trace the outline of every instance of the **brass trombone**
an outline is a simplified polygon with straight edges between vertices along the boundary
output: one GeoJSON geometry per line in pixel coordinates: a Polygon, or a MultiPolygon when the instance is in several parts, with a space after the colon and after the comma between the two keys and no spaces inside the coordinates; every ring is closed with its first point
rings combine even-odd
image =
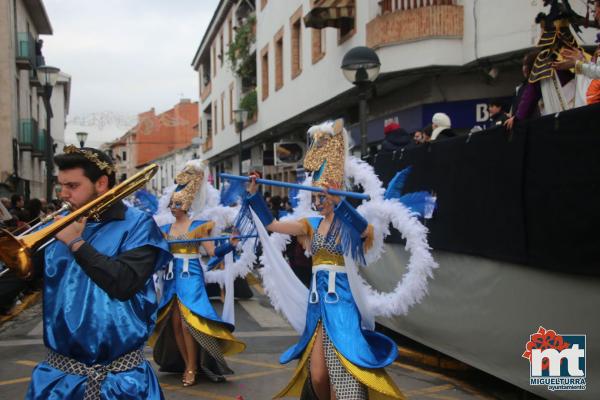
{"type": "Polygon", "coordinates": [[[143,170],[68,215],[37,231],[27,234],[15,236],[5,229],[0,229],[0,260],[10,269],[15,271],[19,277],[26,278],[30,277],[33,269],[31,256],[56,234],[74,221],[84,217],[97,218],[115,203],[127,197],[143,186],[154,176],[158,169],[157,164],[152,164],[143,170]]]}

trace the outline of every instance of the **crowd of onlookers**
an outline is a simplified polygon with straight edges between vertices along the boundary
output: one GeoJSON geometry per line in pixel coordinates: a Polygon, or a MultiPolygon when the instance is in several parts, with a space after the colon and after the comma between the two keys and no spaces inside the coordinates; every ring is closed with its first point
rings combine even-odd
{"type": "MultiPolygon", "coordinates": [[[[4,197],[0,198],[0,228],[7,230],[16,236],[24,232],[29,228],[39,222],[46,214],[54,212],[59,206],[57,201],[47,203],[43,200],[33,198],[25,201],[24,196],[19,194],[15,194],[8,198],[4,197]]],[[[32,291],[39,289],[40,281],[36,280],[26,281],[19,278],[11,271],[5,271],[6,267],[0,262],[0,305],[0,315],[7,313],[21,297],[32,291]]]]}

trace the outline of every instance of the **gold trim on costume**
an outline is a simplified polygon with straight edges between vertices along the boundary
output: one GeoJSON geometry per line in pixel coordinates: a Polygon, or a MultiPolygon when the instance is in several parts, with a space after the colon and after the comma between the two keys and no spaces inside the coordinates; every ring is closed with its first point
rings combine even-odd
{"type": "Polygon", "coordinates": [[[308,369],[308,361],[318,332],[322,324],[319,322],[311,339],[306,347],[300,360],[298,363],[293,375],[286,387],[272,398],[275,399],[292,396],[300,397],[305,382],[308,377],[309,372],[308,369]]]}
{"type": "MultiPolygon", "coordinates": [[[[387,373],[384,368],[370,369],[362,368],[355,365],[341,355],[334,346],[335,352],[345,369],[357,379],[357,380],[368,388],[369,396],[369,400],[388,400],[392,399],[401,400],[406,400],[406,398],[387,373]]],[[[294,396],[299,397],[309,373],[308,368],[308,362],[317,334],[321,328],[321,322],[319,322],[310,341],[306,347],[287,386],[272,398],[275,399],[294,396]]]]}
{"type": "Polygon", "coordinates": [[[245,350],[246,344],[237,339],[229,330],[220,324],[202,317],[197,316],[182,303],[178,301],[180,312],[187,323],[197,330],[205,334],[219,339],[222,351],[225,356],[239,353],[245,350]]]}
{"type": "Polygon", "coordinates": [[[345,358],[335,348],[335,352],[345,369],[357,379],[361,383],[369,389],[369,400],[382,399],[399,399],[406,400],[405,396],[395,384],[391,378],[383,368],[371,369],[362,368],[355,365],[345,358]]]}
{"type": "Polygon", "coordinates": [[[335,254],[328,251],[324,248],[320,248],[313,256],[313,265],[333,265],[344,266],[344,256],[339,254],[335,254]]]}
{"type": "MultiPolygon", "coordinates": [[[[163,236],[167,239],[198,239],[208,237],[214,227],[215,223],[212,221],[208,221],[203,224],[197,227],[192,231],[180,236],[174,236],[167,233],[163,233],[163,236]]],[[[171,253],[176,254],[199,254],[199,243],[195,243],[179,243],[169,244],[171,253]]]]}

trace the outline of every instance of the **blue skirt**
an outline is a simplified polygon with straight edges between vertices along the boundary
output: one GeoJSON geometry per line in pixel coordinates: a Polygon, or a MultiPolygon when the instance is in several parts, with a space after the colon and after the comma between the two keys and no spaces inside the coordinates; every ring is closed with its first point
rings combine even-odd
{"type": "Polygon", "coordinates": [[[188,274],[184,273],[184,260],[175,256],[173,263],[173,278],[169,280],[164,280],[163,287],[163,295],[159,307],[159,316],[164,308],[168,306],[175,297],[187,308],[195,315],[226,326],[230,331],[234,331],[234,326],[223,321],[212,306],[206,291],[205,283],[202,266],[197,258],[192,258],[188,260],[188,274]]]}
{"type": "Polygon", "coordinates": [[[337,351],[353,364],[363,368],[382,368],[390,364],[397,358],[398,352],[395,342],[383,334],[372,331],[363,330],[360,323],[361,319],[359,311],[354,301],[346,273],[336,273],[335,280],[335,292],[337,296],[328,293],[329,283],[329,274],[334,272],[319,270],[313,273],[319,299],[309,297],[305,328],[299,342],[284,352],[280,358],[280,363],[287,363],[292,360],[300,358],[310,341],[320,321],[337,351]]]}

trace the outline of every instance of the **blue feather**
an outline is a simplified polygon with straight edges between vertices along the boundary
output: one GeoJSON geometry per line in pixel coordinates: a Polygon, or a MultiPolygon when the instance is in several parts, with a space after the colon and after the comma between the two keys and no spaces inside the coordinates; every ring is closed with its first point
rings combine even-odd
{"type": "Polygon", "coordinates": [[[430,193],[425,191],[420,191],[406,194],[399,197],[398,200],[405,206],[414,213],[423,218],[427,219],[431,218],[436,206],[436,197],[430,193]]]}
{"type": "Polygon", "coordinates": [[[245,193],[245,181],[230,180],[227,186],[225,186],[221,192],[220,200],[220,204],[227,207],[238,203],[245,193]]]}
{"type": "Polygon", "coordinates": [[[384,199],[400,198],[402,195],[402,191],[407,178],[413,168],[409,166],[396,174],[393,179],[389,183],[384,195],[384,199]]]}

